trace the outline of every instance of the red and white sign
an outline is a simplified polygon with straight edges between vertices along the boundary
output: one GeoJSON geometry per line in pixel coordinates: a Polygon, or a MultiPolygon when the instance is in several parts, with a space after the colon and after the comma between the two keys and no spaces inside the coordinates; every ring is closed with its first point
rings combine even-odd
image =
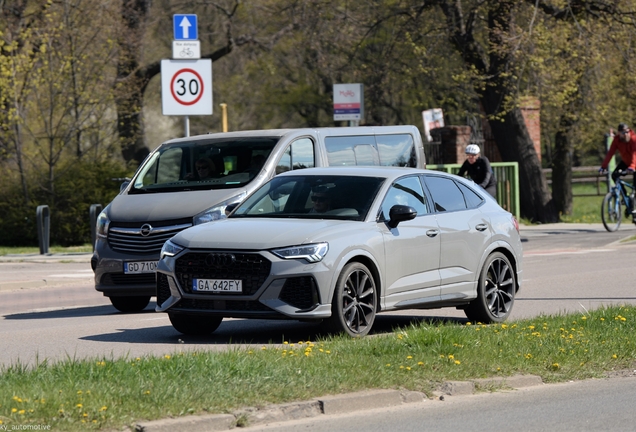
{"type": "Polygon", "coordinates": [[[162,115],[211,115],[213,111],[212,84],[212,63],[210,59],[201,60],[162,60],[161,65],[162,97],[162,115]]]}
{"type": "Polygon", "coordinates": [[[334,121],[347,120],[361,120],[364,116],[364,107],[363,84],[333,84],[333,95],[334,121]]]}

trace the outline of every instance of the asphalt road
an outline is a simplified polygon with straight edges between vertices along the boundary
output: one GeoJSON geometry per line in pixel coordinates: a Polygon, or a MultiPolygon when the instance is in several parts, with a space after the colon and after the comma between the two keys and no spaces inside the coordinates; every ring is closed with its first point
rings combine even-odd
{"type": "MultiPolygon", "coordinates": [[[[0,259],[0,340],[7,341],[0,352],[0,364],[7,365],[16,362],[31,364],[43,359],[58,360],[69,358],[136,356],[150,354],[161,355],[178,351],[201,349],[222,350],[229,346],[278,344],[284,341],[315,340],[320,334],[320,325],[290,321],[242,320],[226,320],[214,334],[208,337],[186,337],[175,331],[170,324],[166,314],[155,313],[153,301],[144,312],[135,314],[120,314],[112,307],[109,301],[94,290],[88,255],[58,257],[5,257],[0,259]]],[[[605,304],[636,303],[633,285],[633,265],[636,254],[636,242],[619,243],[636,232],[630,225],[617,233],[608,233],[599,225],[584,226],[559,224],[522,229],[524,249],[524,269],[521,288],[511,315],[511,320],[534,317],[543,314],[591,310],[605,304]]],[[[428,319],[465,321],[464,313],[455,309],[421,310],[378,315],[374,333],[388,332],[397,327],[428,319]]]]}

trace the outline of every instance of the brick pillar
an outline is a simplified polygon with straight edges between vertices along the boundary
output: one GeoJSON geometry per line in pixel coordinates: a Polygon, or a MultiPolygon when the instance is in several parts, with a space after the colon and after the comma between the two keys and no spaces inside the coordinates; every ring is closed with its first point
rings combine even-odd
{"type": "Polygon", "coordinates": [[[432,129],[430,132],[434,141],[441,142],[442,158],[442,164],[448,164],[463,163],[465,156],[465,148],[470,142],[471,130],[470,126],[464,125],[460,126],[447,126],[440,128],[432,129]]]}
{"type": "Polygon", "coordinates": [[[540,101],[535,97],[523,97],[520,102],[520,107],[527,129],[532,140],[540,162],[541,160],[541,138],[540,115],[540,101]]]}

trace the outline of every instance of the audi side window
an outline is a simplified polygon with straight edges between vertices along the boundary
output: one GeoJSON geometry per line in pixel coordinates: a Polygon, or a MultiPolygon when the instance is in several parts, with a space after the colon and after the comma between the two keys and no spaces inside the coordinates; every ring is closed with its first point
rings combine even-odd
{"type": "Polygon", "coordinates": [[[464,195],[468,208],[475,208],[479,206],[485,200],[471,189],[467,186],[457,181],[457,184],[464,195]]]}
{"type": "Polygon", "coordinates": [[[391,207],[395,205],[406,205],[414,208],[417,212],[418,216],[429,213],[427,201],[421,184],[418,177],[409,177],[400,179],[392,185],[385,198],[381,208],[380,220],[388,220],[391,207]]]}
{"type": "Polygon", "coordinates": [[[431,194],[435,204],[435,208],[437,212],[464,210],[467,208],[466,202],[463,194],[455,182],[451,179],[434,176],[424,176],[425,182],[431,194]]]}

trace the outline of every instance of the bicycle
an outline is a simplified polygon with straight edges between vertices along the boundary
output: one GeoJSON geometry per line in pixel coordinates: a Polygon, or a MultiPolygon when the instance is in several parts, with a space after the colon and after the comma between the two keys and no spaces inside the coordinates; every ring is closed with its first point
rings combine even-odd
{"type": "MultiPolygon", "coordinates": [[[[605,196],[602,203],[601,214],[602,221],[604,226],[607,231],[612,232],[616,231],[620,226],[624,214],[620,206],[625,205],[625,218],[632,217],[632,204],[634,200],[635,186],[619,177],[629,173],[626,171],[622,171],[615,184],[605,196]]],[[[632,221],[636,224],[636,218],[632,221]]]]}

